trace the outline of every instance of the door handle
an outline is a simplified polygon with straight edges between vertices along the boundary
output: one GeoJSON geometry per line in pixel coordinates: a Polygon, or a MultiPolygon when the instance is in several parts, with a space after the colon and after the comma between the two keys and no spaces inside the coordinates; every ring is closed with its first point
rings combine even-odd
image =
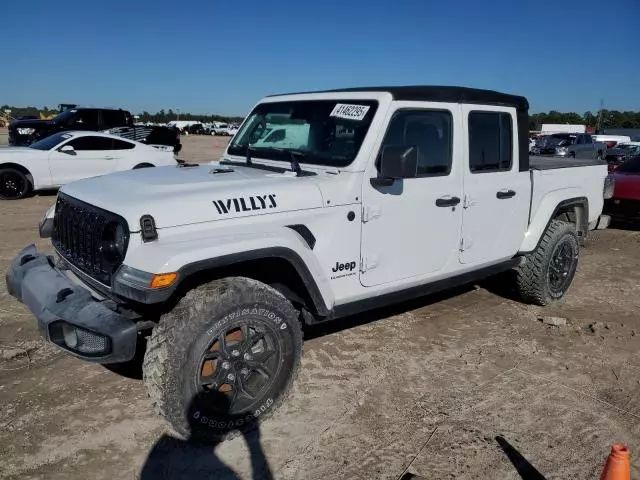
{"type": "Polygon", "coordinates": [[[112,160],[116,158],[112,156],[105,156],[104,159],[108,160],[112,160]]]}
{"type": "Polygon", "coordinates": [[[439,207],[452,207],[458,205],[461,201],[459,197],[443,197],[436,199],[435,204],[439,207]]]}
{"type": "Polygon", "coordinates": [[[496,197],[499,199],[506,199],[514,197],[517,193],[513,190],[501,190],[496,193],[496,197]]]}

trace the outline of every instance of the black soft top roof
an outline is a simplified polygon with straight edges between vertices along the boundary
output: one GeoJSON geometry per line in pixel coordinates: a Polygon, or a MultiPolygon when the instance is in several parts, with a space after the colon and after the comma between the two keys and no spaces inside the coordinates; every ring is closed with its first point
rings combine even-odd
{"type": "Polygon", "coordinates": [[[343,92],[388,92],[393,96],[394,100],[443,102],[479,104],[503,106],[512,106],[519,110],[528,110],[529,104],[525,97],[502,93],[496,91],[454,86],[379,86],[375,87],[364,87],[337,89],[313,92],[297,92],[301,93],[320,93],[343,92]]]}

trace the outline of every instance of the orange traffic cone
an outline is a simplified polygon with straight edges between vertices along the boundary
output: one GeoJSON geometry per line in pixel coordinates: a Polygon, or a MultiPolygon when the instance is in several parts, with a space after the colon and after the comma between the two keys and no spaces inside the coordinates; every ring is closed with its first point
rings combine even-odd
{"type": "Polygon", "coordinates": [[[611,452],[606,461],[600,480],[630,480],[630,474],[629,451],[627,447],[621,444],[614,444],[611,449],[611,452]]]}

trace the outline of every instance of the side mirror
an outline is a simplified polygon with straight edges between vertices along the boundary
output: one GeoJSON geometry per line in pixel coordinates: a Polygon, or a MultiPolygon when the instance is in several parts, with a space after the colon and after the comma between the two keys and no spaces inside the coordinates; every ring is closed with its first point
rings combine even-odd
{"type": "Polygon", "coordinates": [[[418,161],[418,147],[414,145],[389,145],[383,147],[380,158],[379,173],[379,177],[371,179],[372,186],[389,186],[393,184],[394,180],[398,179],[415,177],[417,173],[418,161]]]}
{"type": "Polygon", "coordinates": [[[58,150],[62,153],[64,153],[70,155],[77,155],[73,146],[66,144],[68,145],[65,145],[58,150]]]}

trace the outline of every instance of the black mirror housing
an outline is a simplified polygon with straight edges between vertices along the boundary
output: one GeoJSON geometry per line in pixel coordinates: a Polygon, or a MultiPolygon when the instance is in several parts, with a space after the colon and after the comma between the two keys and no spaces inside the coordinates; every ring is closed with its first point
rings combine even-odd
{"type": "Polygon", "coordinates": [[[394,179],[407,178],[412,178],[417,175],[418,159],[418,147],[414,145],[388,145],[383,147],[381,154],[379,173],[381,177],[394,179]]]}

